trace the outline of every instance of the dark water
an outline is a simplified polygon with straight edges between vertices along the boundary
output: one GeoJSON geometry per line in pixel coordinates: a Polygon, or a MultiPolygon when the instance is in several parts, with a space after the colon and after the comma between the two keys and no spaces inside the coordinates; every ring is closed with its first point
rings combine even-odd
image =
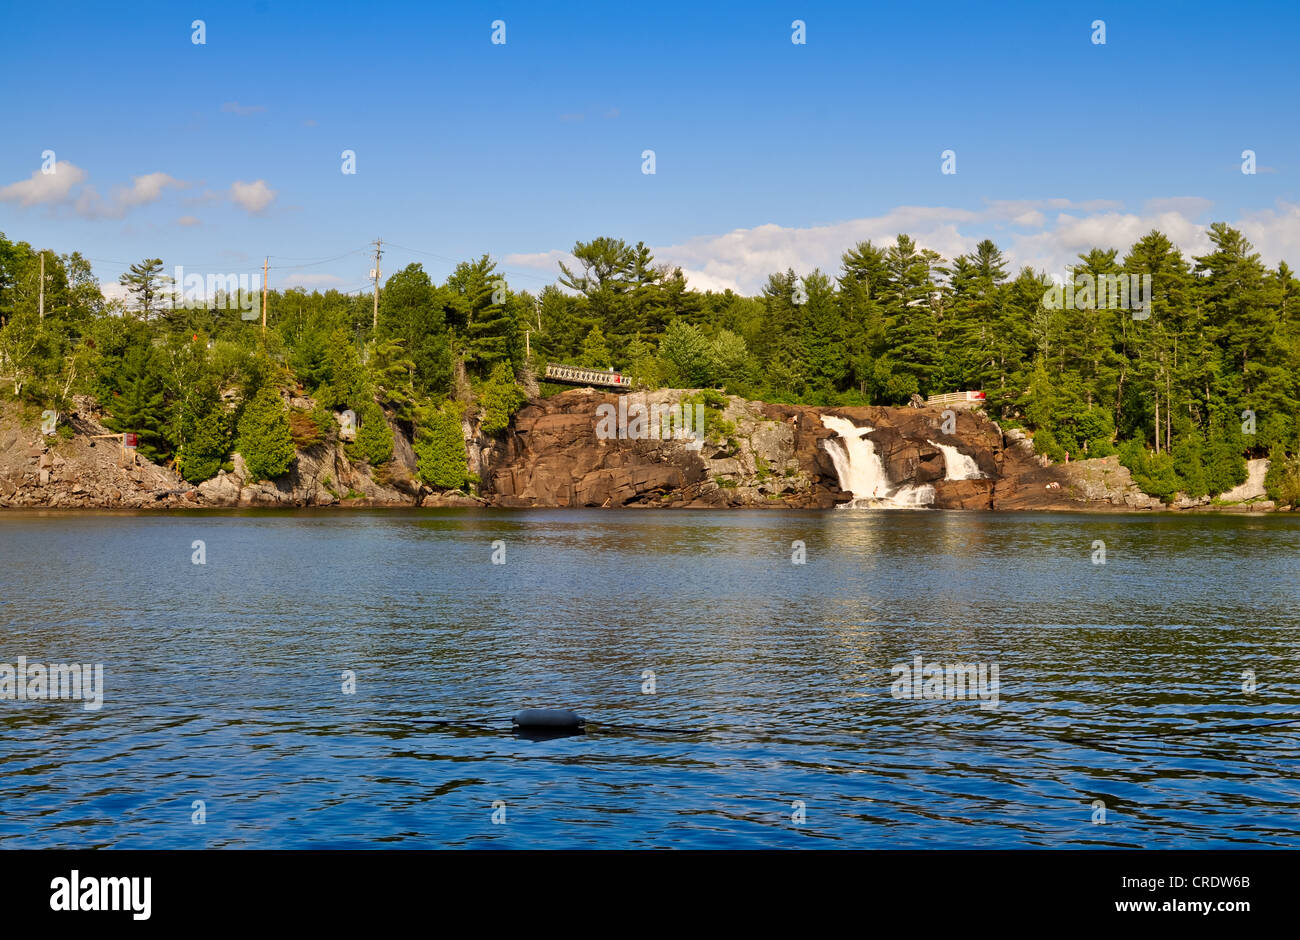
{"type": "Polygon", "coordinates": [[[802,514],[596,511],[555,513],[403,512],[140,516],[0,515],[0,661],[104,663],[106,701],[97,713],[69,701],[0,701],[0,847],[637,847],[1300,846],[1300,724],[1266,726],[1300,715],[1300,518],[1118,516],[888,512],[802,514]],[[928,661],[997,663],[1001,684],[996,710],[975,701],[902,700],[890,695],[891,665],[928,661]],[[508,715],[524,705],[567,705],[600,722],[702,729],[698,736],[629,730],[534,742],[510,734],[508,715]],[[412,723],[415,717],[490,723],[443,728],[412,723]],[[792,540],[806,543],[807,564],[791,564],[792,540]],[[205,541],[206,565],[192,564],[193,540],[205,541]],[[356,672],[356,693],[341,692],[344,670],[356,672]],[[1106,565],[1093,564],[1094,540],[1105,541],[1106,565]],[[194,800],[205,801],[206,823],[192,823],[194,800]],[[655,694],[643,694],[643,670],[655,672],[655,694]],[[504,801],[505,824],[493,824],[494,801],[504,801]],[[1254,694],[1242,691],[1245,671],[1256,674],[1254,694]],[[507,563],[491,564],[498,538],[507,563]]]}

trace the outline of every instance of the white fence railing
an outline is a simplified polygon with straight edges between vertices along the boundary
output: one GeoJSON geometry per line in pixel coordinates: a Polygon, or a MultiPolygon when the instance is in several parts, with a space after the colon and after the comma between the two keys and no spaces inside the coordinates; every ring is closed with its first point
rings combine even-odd
{"type": "Polygon", "coordinates": [[[925,400],[927,405],[942,405],[962,403],[983,403],[985,399],[985,392],[977,390],[948,393],[929,397],[925,400]]]}
{"type": "Polygon", "coordinates": [[[612,370],[603,370],[548,363],[544,377],[549,380],[575,384],[585,384],[624,388],[631,388],[632,378],[612,370]]]}

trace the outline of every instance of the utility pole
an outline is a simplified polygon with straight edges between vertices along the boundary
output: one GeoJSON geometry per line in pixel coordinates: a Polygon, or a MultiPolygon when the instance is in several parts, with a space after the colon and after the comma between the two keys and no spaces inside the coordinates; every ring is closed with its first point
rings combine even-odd
{"type": "Polygon", "coordinates": [[[269,256],[264,258],[264,272],[262,304],[262,333],[265,335],[267,318],[267,279],[269,264],[269,256]]]}
{"type": "Polygon", "coordinates": [[[40,253],[40,272],[38,318],[43,321],[45,284],[45,274],[44,249],[40,253]]]}
{"type": "Polygon", "coordinates": [[[374,282],[374,303],[372,325],[372,330],[377,330],[377,320],[379,289],[380,269],[380,258],[382,254],[382,239],[377,238],[375,242],[375,266],[371,273],[371,276],[374,282]]]}

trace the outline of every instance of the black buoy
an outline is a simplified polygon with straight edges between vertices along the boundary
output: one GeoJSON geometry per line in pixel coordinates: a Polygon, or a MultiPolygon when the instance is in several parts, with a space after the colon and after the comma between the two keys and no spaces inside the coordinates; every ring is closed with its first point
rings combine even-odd
{"type": "Polygon", "coordinates": [[[512,722],[515,727],[522,730],[535,730],[553,732],[576,732],[581,730],[585,724],[585,720],[573,711],[564,709],[531,708],[518,711],[512,717],[512,722]]]}

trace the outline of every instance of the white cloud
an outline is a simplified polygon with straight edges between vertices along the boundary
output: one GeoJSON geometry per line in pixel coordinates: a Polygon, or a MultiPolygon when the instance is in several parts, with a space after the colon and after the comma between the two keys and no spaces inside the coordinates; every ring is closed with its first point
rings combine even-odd
{"type": "Polygon", "coordinates": [[[239,181],[234,182],[230,188],[230,198],[249,213],[260,213],[273,201],[276,195],[276,191],[270,189],[265,180],[260,179],[250,183],[239,181]]]}
{"type": "Polygon", "coordinates": [[[511,254],[504,257],[503,263],[510,266],[531,268],[559,275],[559,263],[563,262],[573,270],[577,262],[573,255],[566,251],[554,250],[544,252],[511,254]]]}
{"type": "Polygon", "coordinates": [[[124,303],[128,302],[130,295],[126,287],[119,282],[115,281],[111,282],[101,282],[99,286],[102,293],[106,300],[111,301],[117,300],[124,303]]]}
{"type": "Polygon", "coordinates": [[[176,219],[176,224],[187,227],[196,226],[201,224],[201,222],[196,216],[190,215],[186,215],[176,219]]]}
{"type": "Polygon", "coordinates": [[[1300,204],[1279,202],[1277,209],[1254,212],[1243,216],[1237,226],[1255,246],[1267,263],[1273,264],[1284,259],[1292,268],[1300,268],[1300,204]]]}
{"type": "MultiPolygon", "coordinates": [[[[801,275],[817,268],[830,275],[839,273],[842,254],[863,240],[887,247],[902,232],[948,259],[971,251],[982,238],[991,238],[1004,252],[1012,276],[1024,265],[1050,273],[1062,273],[1092,248],[1117,249],[1122,256],[1136,241],[1154,229],[1163,232],[1188,258],[1209,252],[1208,222],[1202,220],[1213,204],[1200,196],[1148,200],[1142,212],[1125,212],[1121,204],[1107,199],[1079,202],[1063,199],[989,201],[979,210],[938,207],[901,206],[879,216],[804,227],[767,224],[652,248],[657,261],[681,267],[692,287],[702,290],[732,290],[749,295],[760,293],[770,274],[792,268],[801,275]]],[[[1300,204],[1279,203],[1276,208],[1242,215],[1234,224],[1252,241],[1267,265],[1275,266],[1281,259],[1300,269],[1300,204]]],[[[506,264],[558,273],[557,261],[571,259],[569,252],[555,250],[507,256],[506,264]]]]}
{"type": "Polygon", "coordinates": [[[86,181],[89,175],[86,171],[66,161],[57,161],[54,172],[46,174],[37,169],[30,178],[0,188],[0,201],[14,201],[25,207],[44,204],[53,207],[70,204],[77,214],[87,219],[108,218],[122,218],[129,210],[158,201],[166,188],[185,188],[189,184],[160,171],[134,177],[130,186],[118,185],[113,188],[109,199],[105,200],[94,186],[86,181]]]}
{"type": "Polygon", "coordinates": [[[185,188],[188,184],[165,173],[157,172],[134,177],[132,187],[119,186],[114,188],[113,195],[114,201],[125,208],[148,204],[158,200],[166,187],[185,188]]]}
{"type": "Polygon", "coordinates": [[[93,185],[87,184],[79,194],[74,205],[76,213],[87,219],[106,218],[121,219],[129,210],[158,201],[166,188],[186,188],[189,184],[161,171],[134,177],[131,187],[119,185],[112,188],[109,200],[104,200],[93,185]]]}
{"type": "Polygon", "coordinates": [[[38,169],[28,178],[0,188],[0,202],[15,202],[24,207],[39,205],[56,205],[67,201],[73,188],[84,181],[88,175],[86,171],[66,161],[56,161],[53,166],[53,172],[47,174],[38,169]]]}

